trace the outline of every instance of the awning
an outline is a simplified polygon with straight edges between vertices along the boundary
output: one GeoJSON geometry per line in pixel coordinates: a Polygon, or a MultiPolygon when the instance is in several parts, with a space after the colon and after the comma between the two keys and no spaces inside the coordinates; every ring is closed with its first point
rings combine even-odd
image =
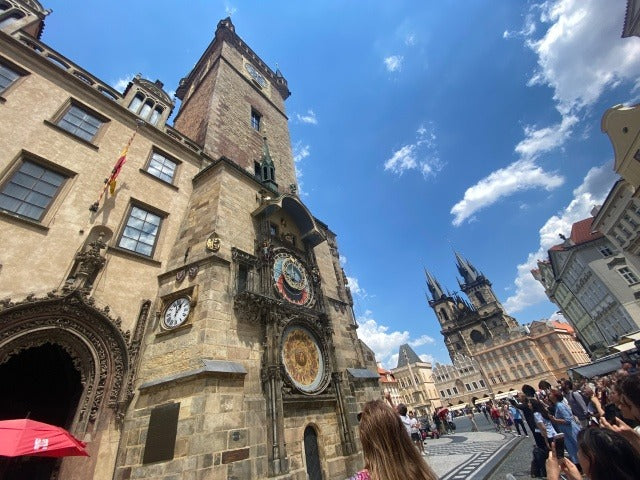
{"type": "Polygon", "coordinates": [[[485,403],[488,402],[492,401],[492,398],[488,397],[484,397],[479,399],[478,399],[474,402],[477,404],[485,403]]]}
{"type": "Polygon", "coordinates": [[[635,343],[632,341],[628,341],[630,342],[619,344],[618,344],[612,347],[615,351],[622,352],[635,349],[635,343]]]}
{"type": "Polygon", "coordinates": [[[621,357],[619,353],[597,360],[589,364],[569,369],[569,371],[586,378],[590,378],[610,373],[615,371],[621,367],[621,357]]]}
{"type": "Polygon", "coordinates": [[[507,392],[501,393],[499,393],[495,395],[495,400],[498,400],[503,399],[508,397],[512,397],[516,396],[519,392],[518,390],[512,390],[507,392]]]}
{"type": "Polygon", "coordinates": [[[461,410],[467,408],[468,405],[465,403],[466,404],[461,404],[455,405],[451,407],[448,407],[449,411],[454,411],[461,410]]]}

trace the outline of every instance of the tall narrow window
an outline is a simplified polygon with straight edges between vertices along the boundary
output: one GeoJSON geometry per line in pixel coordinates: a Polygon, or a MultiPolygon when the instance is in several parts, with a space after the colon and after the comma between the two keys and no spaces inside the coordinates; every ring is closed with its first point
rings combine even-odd
{"type": "Polygon", "coordinates": [[[19,74],[10,68],[6,65],[0,62],[0,93],[7,89],[12,83],[20,77],[20,74],[19,74]]]}
{"type": "Polygon", "coordinates": [[[135,113],[137,113],[144,99],[144,97],[140,94],[136,94],[132,100],[129,106],[129,110],[135,113]]]}
{"type": "Polygon", "coordinates": [[[58,122],[58,126],[71,133],[89,142],[93,141],[98,131],[104,122],[76,105],[71,105],[70,107],[64,115],[58,122]]]}
{"type": "Polygon", "coordinates": [[[477,298],[480,303],[480,304],[484,305],[486,302],[481,292],[476,292],[475,294],[477,298]]]}
{"type": "Polygon", "coordinates": [[[160,107],[155,107],[153,111],[149,120],[149,122],[153,125],[157,125],[158,121],[163,113],[163,109],[160,107]]]}
{"type": "Polygon", "coordinates": [[[240,264],[238,268],[238,277],[237,282],[238,294],[247,290],[248,278],[248,268],[246,265],[240,264]]]}
{"type": "Polygon", "coordinates": [[[136,206],[132,206],[126,225],[119,242],[119,247],[139,253],[148,256],[152,256],[161,222],[161,217],[155,214],[136,206]]]}
{"type": "Polygon", "coordinates": [[[253,109],[251,109],[251,125],[254,130],[259,131],[260,131],[261,117],[260,113],[253,109]]]}
{"type": "Polygon", "coordinates": [[[60,189],[66,178],[65,176],[28,160],[24,160],[18,169],[3,186],[0,192],[0,209],[37,221],[41,220],[45,212],[60,189]]]}

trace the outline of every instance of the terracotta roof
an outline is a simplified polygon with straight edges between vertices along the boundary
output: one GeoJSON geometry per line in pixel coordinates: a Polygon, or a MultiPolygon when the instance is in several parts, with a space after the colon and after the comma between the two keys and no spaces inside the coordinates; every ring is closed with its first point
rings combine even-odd
{"type": "Polygon", "coordinates": [[[577,222],[572,225],[571,233],[569,239],[571,244],[567,245],[563,243],[553,246],[548,250],[553,251],[560,251],[573,246],[582,244],[599,238],[605,236],[599,232],[592,232],[592,225],[595,217],[590,217],[585,219],[584,219],[577,222]]]}
{"type": "Polygon", "coordinates": [[[567,323],[556,321],[551,321],[550,323],[552,327],[553,327],[557,329],[561,329],[566,331],[572,334],[574,333],[574,330],[572,326],[567,323]]]}
{"type": "Polygon", "coordinates": [[[603,236],[603,234],[599,232],[592,232],[592,224],[594,219],[593,217],[589,217],[573,224],[570,237],[573,243],[577,245],[599,238],[603,236]]]}

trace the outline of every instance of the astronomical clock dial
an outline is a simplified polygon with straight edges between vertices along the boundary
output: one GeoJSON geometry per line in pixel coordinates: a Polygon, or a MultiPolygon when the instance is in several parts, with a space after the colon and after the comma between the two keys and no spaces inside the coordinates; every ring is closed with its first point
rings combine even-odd
{"type": "Polygon", "coordinates": [[[307,394],[315,393],[321,390],[323,386],[325,375],[325,365],[320,344],[315,335],[305,328],[301,326],[293,326],[286,329],[283,335],[282,349],[281,350],[282,360],[286,374],[297,389],[307,394]]]}
{"type": "Polygon", "coordinates": [[[190,298],[186,297],[180,297],[169,304],[164,313],[162,323],[164,328],[169,329],[175,328],[183,324],[186,320],[189,314],[191,306],[190,298]]]}
{"type": "Polygon", "coordinates": [[[298,305],[309,305],[313,299],[313,294],[307,271],[300,261],[290,254],[286,253],[279,253],[274,256],[273,274],[274,284],[277,291],[285,300],[298,305]]]}

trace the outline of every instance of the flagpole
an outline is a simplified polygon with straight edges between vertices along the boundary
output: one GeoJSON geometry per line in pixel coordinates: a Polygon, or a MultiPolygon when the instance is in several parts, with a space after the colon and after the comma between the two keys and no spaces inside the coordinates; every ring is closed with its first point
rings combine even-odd
{"type": "Polygon", "coordinates": [[[104,181],[104,185],[96,202],[95,202],[88,208],[92,212],[98,212],[100,201],[109,187],[112,186],[112,195],[115,188],[115,180],[119,173],[122,166],[126,160],[126,156],[129,148],[137,134],[140,127],[146,123],[142,119],[136,119],[136,127],[131,137],[122,152],[108,177],[104,181]]]}

